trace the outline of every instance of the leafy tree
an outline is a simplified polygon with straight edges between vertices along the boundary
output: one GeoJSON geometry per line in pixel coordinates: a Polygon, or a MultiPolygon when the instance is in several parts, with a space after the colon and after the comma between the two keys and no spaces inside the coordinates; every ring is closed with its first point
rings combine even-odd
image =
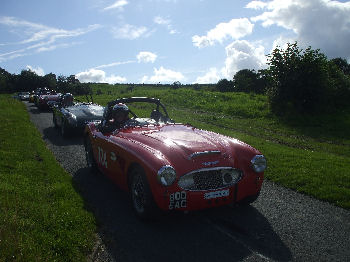
{"type": "Polygon", "coordinates": [[[68,84],[67,79],[65,76],[61,75],[59,75],[57,79],[57,87],[59,92],[63,93],[67,93],[69,92],[69,88],[68,84]]]}
{"type": "Polygon", "coordinates": [[[328,104],[327,94],[329,94],[327,76],[327,70],[328,62],[326,57],[318,50],[314,50],[310,47],[303,51],[299,49],[296,42],[293,44],[288,43],[286,50],[277,48],[268,56],[269,60],[268,62],[269,68],[266,72],[269,83],[269,88],[268,93],[271,107],[274,112],[281,112],[294,111],[299,113],[314,112],[324,105],[328,104]]]}
{"type": "Polygon", "coordinates": [[[38,87],[40,86],[41,81],[41,77],[39,76],[34,72],[30,70],[22,70],[17,82],[16,83],[16,90],[14,91],[30,91],[34,90],[38,87]]]}
{"type": "Polygon", "coordinates": [[[12,75],[5,70],[0,67],[0,93],[4,93],[13,92],[12,89],[13,88],[12,83],[12,75]]]}
{"type": "Polygon", "coordinates": [[[192,88],[197,91],[200,90],[200,85],[197,83],[196,83],[192,85],[192,88]]]}
{"type": "Polygon", "coordinates": [[[177,81],[176,81],[172,84],[171,88],[176,89],[180,88],[181,86],[181,82],[177,81]]]}
{"type": "Polygon", "coordinates": [[[328,79],[329,91],[329,101],[328,107],[339,108],[346,107],[344,106],[349,106],[350,94],[350,75],[346,74],[344,74],[344,71],[337,65],[331,60],[328,65],[328,79]]]}
{"type": "Polygon", "coordinates": [[[259,93],[264,93],[266,84],[265,80],[260,73],[256,73],[255,70],[244,69],[239,71],[238,71],[235,75],[233,79],[234,89],[234,91],[250,93],[250,92],[259,93]]]}
{"type": "Polygon", "coordinates": [[[76,75],[70,75],[70,76],[66,78],[67,83],[70,84],[78,84],[81,82],[74,76],[76,75]]]}
{"type": "MultiPolygon", "coordinates": [[[[276,113],[296,112],[301,113],[315,113],[341,107],[345,105],[350,97],[350,77],[344,74],[337,64],[332,61],[328,61],[325,55],[321,53],[319,49],[314,50],[310,47],[304,50],[299,49],[296,42],[293,44],[288,44],[285,50],[277,48],[268,56],[269,60],[268,63],[270,67],[265,72],[265,76],[269,84],[268,93],[271,109],[276,113]]],[[[335,60],[341,63],[345,61],[335,60]]]]}
{"type": "Polygon", "coordinates": [[[335,58],[330,61],[335,64],[345,75],[350,75],[350,64],[348,64],[347,60],[342,58],[335,58]]]}
{"type": "Polygon", "coordinates": [[[226,79],[221,79],[221,81],[220,79],[216,85],[216,89],[221,92],[228,92],[233,91],[233,85],[232,81],[230,81],[226,79]]]}
{"type": "Polygon", "coordinates": [[[42,87],[48,87],[50,89],[56,89],[57,87],[57,82],[56,75],[52,73],[48,73],[50,74],[46,74],[42,79],[42,87]]]}

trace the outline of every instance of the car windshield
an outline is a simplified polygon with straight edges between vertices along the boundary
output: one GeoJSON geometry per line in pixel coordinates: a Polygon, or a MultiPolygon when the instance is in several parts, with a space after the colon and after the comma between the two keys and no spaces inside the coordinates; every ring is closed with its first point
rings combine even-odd
{"type": "Polygon", "coordinates": [[[174,122],[168,117],[167,113],[162,106],[157,106],[157,104],[156,103],[144,102],[134,102],[132,103],[127,103],[127,105],[131,113],[130,112],[129,116],[133,121],[130,122],[129,125],[142,126],[153,124],[157,124],[169,122],[174,122]]]}
{"type": "Polygon", "coordinates": [[[126,121],[125,126],[126,127],[139,127],[153,125],[157,125],[161,124],[153,119],[149,118],[133,118],[126,121]]]}

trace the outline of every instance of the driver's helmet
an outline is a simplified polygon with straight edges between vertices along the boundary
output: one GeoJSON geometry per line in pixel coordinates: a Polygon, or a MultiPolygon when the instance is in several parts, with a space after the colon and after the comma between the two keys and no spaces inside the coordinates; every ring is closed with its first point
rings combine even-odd
{"type": "Polygon", "coordinates": [[[63,96],[62,101],[63,106],[68,107],[68,106],[72,106],[73,104],[73,95],[69,93],[67,93],[63,96]]]}
{"type": "Polygon", "coordinates": [[[114,121],[121,122],[126,121],[128,118],[129,109],[126,105],[122,103],[117,103],[119,104],[114,105],[112,111],[112,116],[114,120],[114,121]]]}

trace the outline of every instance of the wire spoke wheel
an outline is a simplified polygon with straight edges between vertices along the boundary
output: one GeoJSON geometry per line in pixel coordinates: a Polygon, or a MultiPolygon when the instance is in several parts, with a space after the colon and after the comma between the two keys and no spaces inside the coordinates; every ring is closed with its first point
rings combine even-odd
{"type": "Polygon", "coordinates": [[[61,133],[63,137],[67,134],[66,133],[65,130],[66,132],[65,128],[66,130],[65,126],[65,122],[63,121],[62,120],[61,129],[61,133]]]}
{"type": "Polygon", "coordinates": [[[135,212],[141,219],[152,219],[156,218],[159,213],[159,209],[155,202],[151,191],[145,174],[142,168],[136,168],[131,172],[130,190],[132,205],[135,212]]]}
{"type": "Polygon", "coordinates": [[[86,160],[88,168],[92,171],[95,171],[97,167],[96,162],[94,158],[92,147],[91,143],[88,137],[86,137],[84,143],[85,148],[85,152],[86,160]]]}
{"type": "Polygon", "coordinates": [[[58,127],[57,122],[56,116],[54,112],[53,114],[53,123],[55,128],[57,128],[58,127]]]}
{"type": "Polygon", "coordinates": [[[134,207],[138,214],[139,213],[144,213],[145,209],[145,195],[144,186],[142,178],[140,174],[136,174],[133,179],[132,186],[132,198],[134,207]]]}
{"type": "Polygon", "coordinates": [[[69,127],[67,123],[63,120],[62,119],[61,130],[61,135],[66,138],[68,138],[70,135],[69,131],[69,127]]]}

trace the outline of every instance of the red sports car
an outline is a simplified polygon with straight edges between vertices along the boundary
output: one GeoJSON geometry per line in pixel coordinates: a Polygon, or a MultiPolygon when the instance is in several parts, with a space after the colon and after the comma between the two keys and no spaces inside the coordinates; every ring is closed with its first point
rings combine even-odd
{"type": "Polygon", "coordinates": [[[132,204],[136,214],[142,218],[148,218],[153,216],[161,210],[166,211],[173,210],[186,211],[197,210],[239,203],[248,204],[256,200],[260,192],[267,163],[265,157],[256,149],[236,139],[209,131],[198,129],[188,124],[176,123],[170,119],[164,106],[159,99],[135,97],[133,98],[122,98],[111,102],[106,106],[103,121],[90,122],[86,127],[84,134],[84,141],[87,163],[92,170],[98,170],[109,177],[118,186],[131,194],[132,204]],[[113,131],[103,129],[104,123],[111,121],[113,108],[118,104],[128,105],[130,118],[126,121],[125,125],[113,131]],[[145,108],[149,110],[149,114],[145,117],[138,117],[140,113],[145,112],[145,108]]]}

